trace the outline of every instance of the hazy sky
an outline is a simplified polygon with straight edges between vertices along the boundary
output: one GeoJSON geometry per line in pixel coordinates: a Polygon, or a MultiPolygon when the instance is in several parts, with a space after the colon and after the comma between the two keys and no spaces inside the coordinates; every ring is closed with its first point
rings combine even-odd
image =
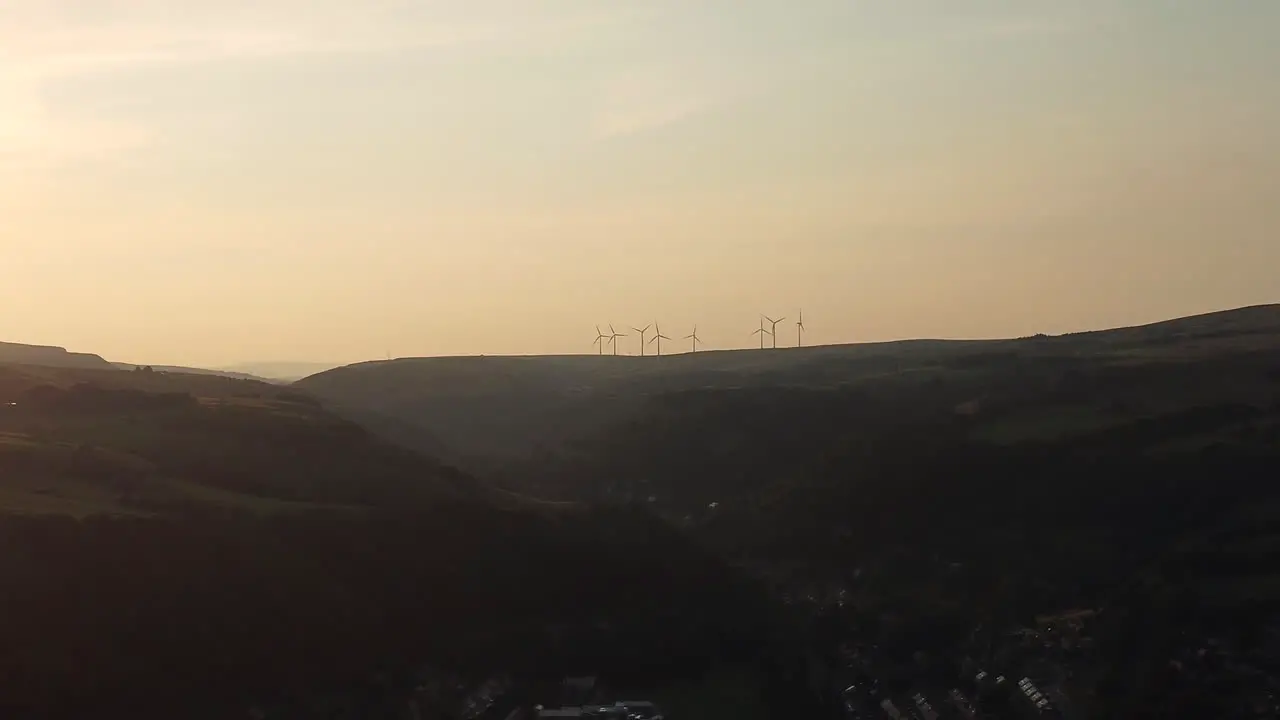
{"type": "Polygon", "coordinates": [[[686,336],[695,322],[708,347],[752,346],[758,313],[805,314],[811,344],[906,337],[1004,336],[1110,326],[1280,299],[1280,1],[1271,0],[165,0],[0,0],[0,340],[62,345],[124,361],[215,365],[268,359],[358,360],[393,355],[592,351],[593,325],[661,322],[666,335],[686,336]]]}

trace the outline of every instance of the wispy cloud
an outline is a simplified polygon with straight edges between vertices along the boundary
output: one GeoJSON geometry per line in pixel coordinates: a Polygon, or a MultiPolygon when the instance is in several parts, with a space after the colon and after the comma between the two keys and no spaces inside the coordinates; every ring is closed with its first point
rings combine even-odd
{"type": "Polygon", "coordinates": [[[733,73],[704,66],[684,65],[673,63],[655,63],[629,69],[609,77],[601,89],[591,126],[593,139],[602,140],[651,131],[668,126],[739,100],[763,89],[763,81],[746,73],[733,73]]]}
{"type": "Polygon", "coordinates": [[[426,50],[520,52],[621,19],[621,12],[592,10],[576,13],[493,12],[432,13],[434,7],[400,0],[367,0],[361,4],[320,0],[206,0],[184,4],[180,13],[169,0],[138,0],[110,4],[96,0],[65,0],[45,3],[31,2],[0,10],[0,155],[55,162],[74,157],[108,154],[144,145],[148,134],[145,128],[114,125],[89,117],[60,117],[44,100],[49,86],[74,77],[125,73],[155,66],[195,65],[231,61],[257,61],[286,57],[386,53],[426,50]]]}
{"type": "Polygon", "coordinates": [[[1115,25],[1122,21],[1123,8],[1105,7],[1088,3],[1054,5],[1043,11],[1026,10],[975,17],[970,17],[958,20],[951,26],[947,35],[954,39],[987,41],[1010,40],[1034,40],[1073,34],[1115,25]]]}

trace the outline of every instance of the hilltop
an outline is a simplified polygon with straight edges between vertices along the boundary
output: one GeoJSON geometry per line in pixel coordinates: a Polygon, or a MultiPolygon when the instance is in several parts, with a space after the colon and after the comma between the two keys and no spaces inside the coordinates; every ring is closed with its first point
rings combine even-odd
{"type": "Polygon", "coordinates": [[[65,348],[49,346],[38,346],[4,342],[0,342],[0,364],[22,364],[52,367],[94,369],[112,369],[112,365],[98,355],[68,352],[65,348]]]}
{"type": "Polygon", "coordinates": [[[566,356],[413,358],[363,363],[334,369],[304,379],[295,386],[320,398],[338,412],[371,424],[394,425],[395,441],[422,448],[476,471],[487,472],[559,449],[633,413],[648,398],[674,392],[778,387],[828,389],[879,379],[918,377],[923,373],[995,370],[1019,358],[1100,363],[1178,361],[1280,349],[1280,304],[1206,314],[1143,326],[1068,335],[995,340],[919,340],[764,350],[705,351],[660,357],[566,356]]]}

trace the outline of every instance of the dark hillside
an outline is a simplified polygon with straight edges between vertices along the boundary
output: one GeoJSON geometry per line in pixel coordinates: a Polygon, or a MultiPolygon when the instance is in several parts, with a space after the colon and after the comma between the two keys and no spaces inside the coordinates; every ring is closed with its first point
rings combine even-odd
{"type": "Polygon", "coordinates": [[[492,438],[508,460],[486,476],[510,489],[547,498],[648,507],[725,559],[775,583],[781,596],[831,610],[859,642],[872,645],[906,688],[919,673],[920,654],[957,659],[987,652],[975,637],[997,638],[1066,608],[1104,608],[1097,655],[1083,667],[1076,690],[1088,717],[1176,717],[1179,704],[1203,710],[1197,717],[1234,717],[1263,680],[1218,685],[1212,668],[1168,676],[1169,661],[1216,638],[1231,647],[1234,677],[1280,677],[1280,645],[1257,638],[1280,637],[1273,531],[1280,519],[1280,307],[1266,306],[1113,331],[983,342],[923,342],[657,358],[492,358],[493,375],[462,359],[375,364],[335,371],[302,384],[341,407],[374,407],[435,433],[437,443],[459,438],[474,450],[492,438]],[[489,382],[520,389],[518,408],[484,390],[489,382]],[[505,436],[485,434],[486,423],[503,423],[505,436]]]}
{"type": "Polygon", "coordinates": [[[407,681],[408,668],[426,664],[470,673],[509,672],[537,678],[584,670],[661,683],[696,679],[717,661],[755,662],[767,653],[757,632],[772,621],[762,593],[647,512],[538,502],[486,488],[461,472],[384,442],[288,388],[221,377],[0,367],[0,547],[0,708],[7,717],[196,717],[241,717],[251,701],[300,696],[366,682],[378,672],[407,681]]]}
{"type": "Polygon", "coordinates": [[[475,505],[363,517],[317,513],[286,515],[273,520],[219,519],[0,517],[0,540],[9,550],[0,560],[6,591],[0,598],[0,637],[7,651],[0,658],[0,692],[8,718],[19,712],[74,717],[110,710],[148,718],[208,706],[232,709],[288,692],[318,691],[361,681],[377,670],[397,672],[425,662],[475,672],[501,670],[538,676],[587,669],[623,676],[694,677],[714,658],[751,658],[749,630],[763,619],[761,605],[717,563],[644,518],[617,512],[551,518],[530,513],[500,513],[475,505]]]}

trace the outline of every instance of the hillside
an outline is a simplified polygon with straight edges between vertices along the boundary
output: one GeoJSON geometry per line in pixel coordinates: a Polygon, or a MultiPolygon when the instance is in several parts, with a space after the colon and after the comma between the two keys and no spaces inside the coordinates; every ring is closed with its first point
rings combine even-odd
{"type": "Polygon", "coordinates": [[[1280,306],[1269,305],[1191,317],[1140,327],[1049,337],[980,341],[925,340],[764,350],[713,351],[657,357],[566,356],[417,358],[364,363],[326,371],[296,384],[344,415],[397,422],[397,441],[414,444],[407,434],[416,432],[423,448],[471,470],[488,473],[564,446],[636,413],[644,399],[669,393],[699,390],[769,387],[831,388],[878,378],[907,378],[930,372],[1000,371],[1003,363],[1022,357],[1065,363],[1177,360],[1280,349],[1280,306]]]}
{"type": "Polygon", "coordinates": [[[119,370],[131,371],[141,367],[151,367],[153,371],[171,373],[201,375],[212,375],[244,380],[250,380],[262,382],[273,382],[269,379],[247,373],[224,370],[220,370],[179,366],[152,365],[139,363],[133,363],[113,362],[112,365],[119,370]]]}
{"type": "Polygon", "coordinates": [[[0,366],[0,540],[9,551],[0,555],[0,645],[0,708],[7,717],[83,717],[93,714],[139,717],[240,717],[251,701],[325,691],[367,681],[380,671],[405,680],[409,668],[427,663],[470,673],[502,671],[538,676],[582,669],[653,679],[688,679],[718,660],[752,663],[763,655],[751,629],[770,617],[761,596],[723,564],[644,512],[538,502],[482,485],[458,470],[382,441],[290,388],[217,376],[0,366]]]}
{"type": "Polygon", "coordinates": [[[182,376],[156,372],[84,371],[0,367],[0,430],[6,439],[0,462],[29,469],[27,474],[59,473],[62,467],[102,475],[97,484],[109,481],[119,485],[121,494],[137,502],[149,501],[147,488],[158,489],[167,483],[212,489],[272,501],[296,501],[374,506],[405,500],[480,493],[479,487],[457,472],[390,444],[376,441],[358,426],[327,414],[307,396],[261,383],[210,376],[182,376]]]}
{"type": "Polygon", "coordinates": [[[113,369],[111,363],[96,355],[81,353],[72,353],[61,347],[39,346],[0,342],[0,364],[23,364],[52,367],[90,369],[113,369]]]}
{"type": "MultiPolygon", "coordinates": [[[[340,409],[384,412],[436,443],[461,442],[460,458],[498,451],[503,460],[478,469],[500,485],[543,498],[648,507],[720,556],[776,583],[782,593],[840,607],[860,638],[909,666],[914,652],[965,654],[975,627],[1015,627],[1067,607],[1110,607],[1103,655],[1090,669],[1095,717],[1134,717],[1160,697],[1168,648],[1214,636],[1252,638],[1280,621],[1270,590],[1280,585],[1269,536],[1280,520],[1280,306],[1265,306],[1100,332],[989,341],[932,341],[652,358],[462,358],[366,364],[322,374],[300,384],[340,409]],[[1144,608],[1164,607],[1147,621],[1144,608]],[[1133,655],[1133,641],[1151,649],[1133,655]]],[[[414,442],[402,424],[396,442],[414,442]]]]}

